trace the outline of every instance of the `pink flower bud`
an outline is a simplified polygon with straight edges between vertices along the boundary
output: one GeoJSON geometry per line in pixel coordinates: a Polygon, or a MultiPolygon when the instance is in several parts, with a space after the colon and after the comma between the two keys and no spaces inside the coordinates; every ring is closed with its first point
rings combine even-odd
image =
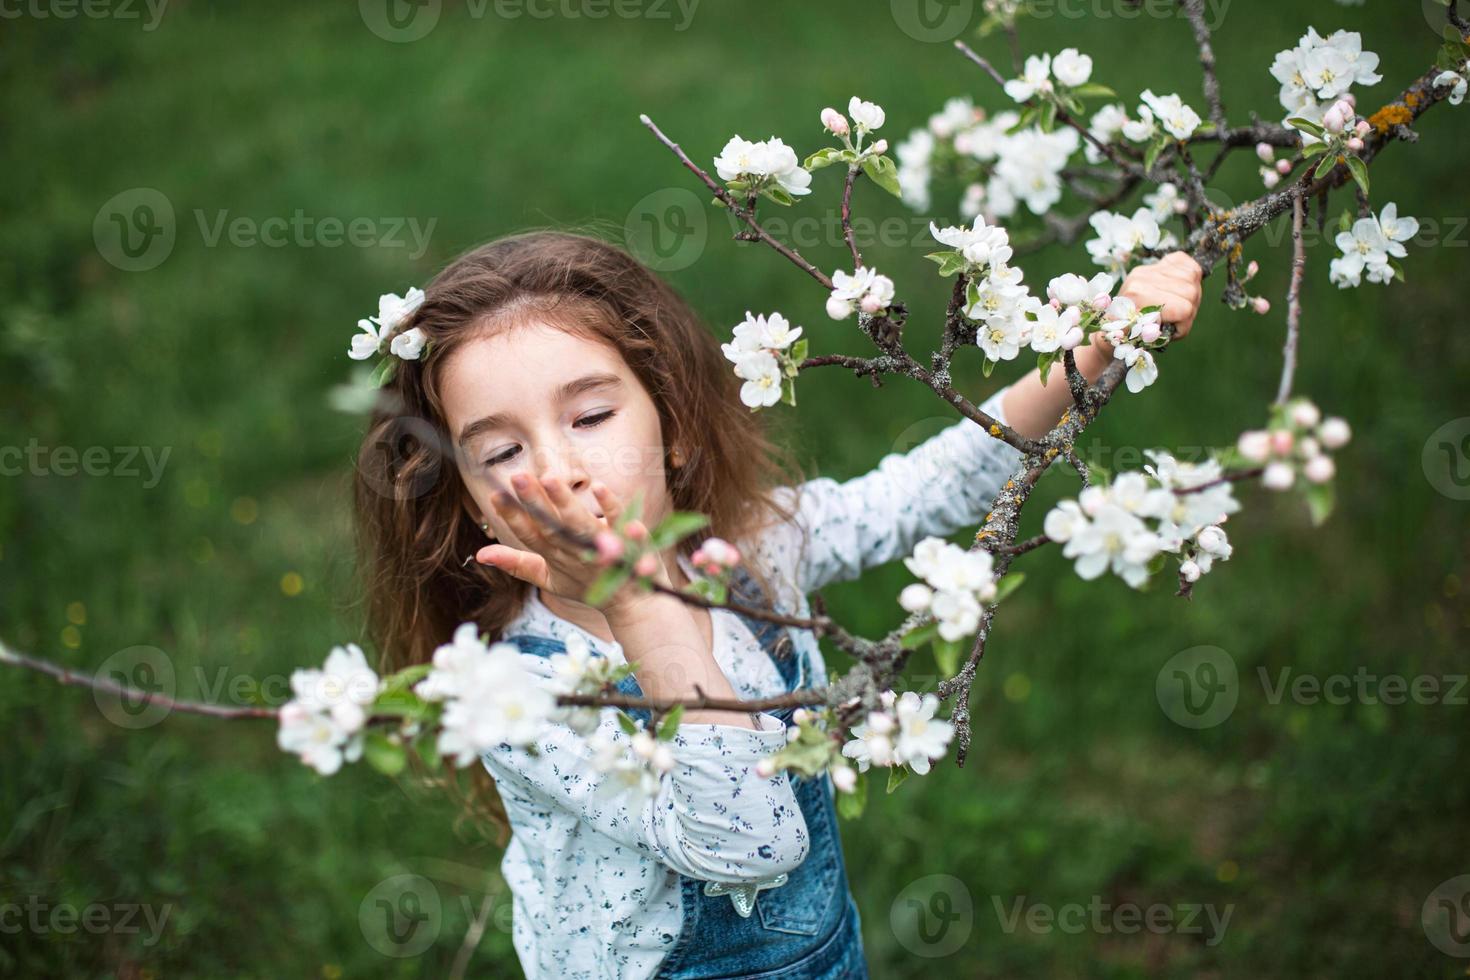
{"type": "Polygon", "coordinates": [[[842,320],[850,316],[853,311],[853,307],[850,301],[833,296],[826,301],[826,311],[831,319],[842,320]]]}
{"type": "Polygon", "coordinates": [[[1201,577],[1201,570],[1199,565],[1194,560],[1186,560],[1181,563],[1179,571],[1182,578],[1188,582],[1195,582],[1201,577]]]}
{"type": "Polygon", "coordinates": [[[1310,459],[1318,456],[1322,454],[1322,449],[1318,440],[1310,436],[1305,436],[1299,442],[1297,447],[1300,454],[1304,459],[1310,459]]]}
{"type": "Polygon", "coordinates": [[[1290,430],[1281,429],[1270,432],[1271,449],[1274,455],[1285,457],[1290,454],[1295,442],[1293,434],[1290,430]]]}
{"type": "Polygon", "coordinates": [[[636,541],[642,541],[647,539],[649,535],[647,527],[640,521],[633,521],[628,524],[624,530],[628,539],[636,541]]]}
{"type": "Polygon", "coordinates": [[[642,577],[650,576],[654,574],[658,566],[657,556],[654,553],[650,552],[640,556],[635,563],[634,570],[635,574],[642,577]]]}
{"type": "Polygon", "coordinates": [[[1112,298],[1110,293],[1106,292],[1099,292],[1091,301],[1091,305],[1096,309],[1105,309],[1110,305],[1112,298]]]}
{"type": "Polygon", "coordinates": [[[1324,129],[1331,133],[1341,133],[1345,127],[1347,120],[1342,108],[1344,104],[1340,101],[1333,104],[1324,114],[1322,122],[1324,129]]]}
{"type": "Polygon", "coordinates": [[[1277,162],[1276,167],[1277,172],[1283,176],[1289,175],[1292,170],[1292,165],[1290,161],[1284,159],[1277,162]]]}
{"type": "Polygon", "coordinates": [[[1161,324],[1156,320],[1150,320],[1141,324],[1139,330],[1139,340],[1146,344],[1152,343],[1158,339],[1161,333],[1161,324]]]}
{"type": "Polygon", "coordinates": [[[1262,315],[1269,313],[1271,306],[1269,300],[1264,297],[1254,297],[1252,301],[1253,308],[1256,313],[1262,315]]]}
{"type": "Polygon", "coordinates": [[[887,152],[890,143],[885,139],[880,139],[870,146],[872,153],[876,155],[881,155],[887,152]]]}
{"type": "Polygon", "coordinates": [[[1265,164],[1271,164],[1274,160],[1274,149],[1272,145],[1264,142],[1256,143],[1255,149],[1259,160],[1265,164]]]}
{"type": "Polygon", "coordinates": [[[1054,309],[1060,311],[1062,308],[1062,303],[1058,298],[1052,297],[1049,302],[1049,305],[1054,309]]]}
{"type": "Polygon", "coordinates": [[[1354,129],[1359,137],[1366,137],[1372,129],[1372,124],[1365,120],[1359,120],[1354,129]]]}
{"type": "Polygon", "coordinates": [[[1274,170],[1263,169],[1261,173],[1261,177],[1264,187],[1269,190],[1275,188],[1280,182],[1280,175],[1274,170]]]}
{"type": "Polygon", "coordinates": [[[1355,94],[1348,92],[1340,96],[1340,101],[1346,103],[1348,107],[1355,110],[1357,100],[1355,94]]]}
{"type": "Polygon", "coordinates": [[[1065,350],[1072,350],[1081,344],[1084,338],[1084,333],[1080,326],[1074,326],[1064,333],[1060,341],[1061,348],[1065,350]]]}
{"type": "Polygon", "coordinates": [[[1271,435],[1264,430],[1250,430],[1241,434],[1237,441],[1237,449],[1247,460],[1257,463],[1263,463],[1269,457],[1271,449],[1271,435]]]}
{"type": "Polygon", "coordinates": [[[1363,140],[1356,136],[1349,138],[1346,145],[1348,149],[1355,153],[1359,153],[1365,148],[1365,144],[1363,140]]]}
{"type": "Polygon", "coordinates": [[[1309,400],[1301,399],[1292,405],[1290,411],[1290,418],[1295,425],[1304,428],[1313,428],[1321,421],[1320,409],[1309,400]]]}
{"type": "Polygon", "coordinates": [[[762,758],[756,764],[755,769],[758,776],[763,779],[768,779],[775,775],[776,771],[775,763],[770,758],[762,758]]]}
{"type": "Polygon", "coordinates": [[[868,294],[863,297],[860,304],[863,311],[874,315],[884,307],[880,299],[872,294],[868,294]]]}
{"type": "Polygon", "coordinates": [[[695,550],[690,557],[690,562],[696,566],[702,566],[708,563],[708,557],[702,548],[695,550]]]}
{"type": "Polygon", "coordinates": [[[598,556],[598,564],[608,566],[617,562],[625,552],[625,544],[617,534],[603,529],[595,534],[594,541],[598,556]]]}
{"type": "Polygon", "coordinates": [[[1326,483],[1333,478],[1335,471],[1335,465],[1331,457],[1324,454],[1309,459],[1304,467],[1304,474],[1309,481],[1318,484],[1326,483]]]}
{"type": "Polygon", "coordinates": [[[1255,260],[1251,260],[1248,264],[1245,277],[1247,281],[1255,277],[1259,271],[1259,263],[1255,260]]]}
{"type": "Polygon", "coordinates": [[[811,720],[811,712],[807,709],[803,707],[795,710],[792,715],[792,719],[798,726],[806,723],[811,720]]]}
{"type": "Polygon", "coordinates": [[[855,788],[857,776],[852,767],[845,765],[831,769],[831,778],[835,788],[842,792],[851,793],[855,788]]]}
{"type": "Polygon", "coordinates": [[[835,135],[845,135],[849,130],[849,125],[846,117],[832,107],[822,109],[821,120],[824,128],[835,135]]]}

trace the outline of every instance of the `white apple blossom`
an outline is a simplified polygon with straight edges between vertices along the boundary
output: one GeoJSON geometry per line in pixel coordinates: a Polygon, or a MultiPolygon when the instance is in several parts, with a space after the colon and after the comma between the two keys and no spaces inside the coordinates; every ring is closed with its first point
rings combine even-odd
{"type": "Polygon", "coordinates": [[[348,356],[355,360],[366,360],[376,355],[381,347],[382,339],[386,332],[376,324],[373,318],[358,319],[359,333],[353,336],[348,356]]]}
{"type": "Polygon", "coordinates": [[[1114,346],[1115,356],[1130,366],[1124,381],[1129,391],[1136,393],[1151,385],[1158,377],[1157,366],[1152,355],[1149,351],[1127,343],[1114,346]]]}
{"type": "Polygon", "coordinates": [[[850,100],[849,107],[849,114],[859,133],[869,132],[879,129],[884,124],[886,117],[884,110],[875,103],[863,100],[854,95],[850,100]]]}
{"type": "Polygon", "coordinates": [[[1467,93],[1467,80],[1463,75],[1457,72],[1448,70],[1442,72],[1433,79],[1433,88],[1450,87],[1451,90],[1447,97],[1447,101],[1452,105],[1458,105],[1462,103],[1467,93]]]}
{"type": "Polygon", "coordinates": [[[736,374],[745,382],[741,387],[740,396],[742,403],[751,408],[770,407],[780,401],[783,391],[783,376],[780,364],[775,355],[768,351],[760,350],[742,355],[735,365],[736,374]]]}
{"type": "Polygon", "coordinates": [[[736,135],[730,139],[714,162],[718,175],[725,181],[748,180],[755,187],[768,186],[772,181],[792,196],[802,196],[810,193],[811,174],[800,166],[795,152],[780,139],[774,136],[765,141],[753,142],[736,135]]]}
{"type": "Polygon", "coordinates": [[[938,241],[961,253],[973,271],[994,265],[1003,265],[1012,257],[1013,251],[1010,245],[1007,231],[1001,227],[987,224],[983,216],[976,216],[970,228],[954,226],[939,228],[934,222],[930,222],[931,235],[938,241]]]}
{"type": "Polygon", "coordinates": [[[404,360],[418,360],[427,343],[427,336],[421,328],[415,327],[409,330],[394,336],[390,343],[390,353],[404,360]]]}
{"type": "Polygon", "coordinates": [[[941,637],[948,641],[954,641],[973,633],[978,627],[985,603],[993,601],[996,593],[992,555],[982,550],[966,550],[939,537],[930,536],[918,543],[912,556],[905,559],[905,564],[912,573],[923,580],[927,588],[910,586],[900,598],[901,604],[911,613],[928,612],[935,617],[941,637]]]}
{"type": "Polygon", "coordinates": [[[941,111],[929,117],[928,128],[933,135],[942,139],[950,138],[979,121],[979,116],[970,97],[955,97],[947,100],[941,111]]]}
{"type": "Polygon", "coordinates": [[[1004,87],[1006,94],[1019,104],[1028,101],[1039,92],[1049,92],[1052,88],[1050,78],[1051,58],[1049,54],[1027,56],[1021,77],[1005,82],[1004,87]]]}
{"type": "Polygon", "coordinates": [[[1143,200],[1156,220],[1159,224],[1188,210],[1188,203],[1180,193],[1177,185],[1171,182],[1163,182],[1153,194],[1144,195],[1143,200]]]}
{"type": "Polygon", "coordinates": [[[894,757],[897,764],[908,764],[915,773],[922,775],[930,771],[931,761],[942,757],[954,733],[952,722],[933,718],[940,701],[934,693],[921,695],[909,690],[898,698],[895,708],[898,730],[894,745],[894,757]]]}
{"type": "MultiPolygon", "coordinates": [[[[1120,103],[1112,103],[1102,107],[1093,115],[1089,124],[1089,133],[1099,142],[1105,144],[1111,143],[1123,134],[1123,130],[1128,121],[1125,107],[1120,103]]],[[[1102,152],[1089,141],[1084,148],[1088,162],[1094,164],[1100,163],[1104,157],[1102,152]]]]}
{"type": "Polygon", "coordinates": [[[1088,221],[1099,237],[1086,241],[1087,251],[1094,261],[1116,275],[1120,275],[1144,253],[1169,249],[1177,243],[1174,236],[1161,228],[1158,221],[1147,207],[1139,207],[1131,217],[1104,210],[1094,213],[1088,221]]]}
{"type": "Polygon", "coordinates": [[[1085,84],[1091,76],[1093,65],[1092,57],[1081,53],[1075,48],[1066,48],[1056,55],[1052,63],[1052,71],[1057,81],[1066,86],[1073,87],[1085,84]]]}
{"type": "Polygon", "coordinates": [[[1152,115],[1165,130],[1176,139],[1183,140],[1190,138],[1200,126],[1202,121],[1199,115],[1176,94],[1161,96],[1156,95],[1150,90],[1145,90],[1140,97],[1144,106],[1151,110],[1152,115]]]}
{"type": "Polygon", "coordinates": [[[402,297],[392,293],[381,295],[379,299],[379,311],[376,320],[386,333],[399,328],[421,307],[425,299],[424,290],[411,286],[402,297]]]}
{"type": "Polygon", "coordinates": [[[931,161],[936,144],[935,136],[928,129],[915,129],[895,147],[894,154],[897,160],[897,176],[903,202],[918,211],[927,211],[930,206],[930,185],[932,177],[931,161]]]}
{"type": "Polygon", "coordinates": [[[895,285],[891,279],[868,267],[858,267],[851,275],[839,269],[832,276],[833,287],[827,305],[827,313],[835,319],[842,319],[851,314],[854,305],[861,306],[865,312],[876,313],[891,304],[895,295],[895,285]]]}
{"type": "Polygon", "coordinates": [[[350,734],[334,723],[330,715],[310,709],[298,701],[290,701],[280,708],[277,736],[278,747],[299,757],[301,761],[323,775],[332,775],[340,769],[344,761],[353,762],[360,758],[362,750],[361,734],[350,734]]]}
{"type": "Polygon", "coordinates": [[[379,692],[382,682],[369,665],[361,648],[351,643],[332,648],[321,669],[295,670],[290,681],[295,701],[308,710],[329,716],[333,724],[349,735],[361,729],[367,718],[367,710],[379,692]]]}
{"type": "Polygon", "coordinates": [[[1047,294],[1050,299],[1065,307],[1083,307],[1089,311],[1095,309],[1094,302],[1098,297],[1112,293],[1115,283],[1114,277],[1105,273],[1099,273],[1088,279],[1076,274],[1068,273],[1053,279],[1048,283],[1047,294]]]}

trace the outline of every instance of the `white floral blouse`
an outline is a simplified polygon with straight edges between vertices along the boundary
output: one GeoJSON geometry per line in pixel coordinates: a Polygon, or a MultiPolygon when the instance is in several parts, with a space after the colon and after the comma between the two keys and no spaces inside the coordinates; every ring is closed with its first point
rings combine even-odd
{"type": "MultiPolygon", "coordinates": [[[[730,725],[683,723],[674,740],[675,767],[635,812],[627,795],[598,797],[600,779],[588,741],[563,725],[537,743],[538,755],[504,745],[482,757],[503,798],[513,833],[500,867],[513,895],[513,943],[528,978],[651,978],[682,926],[679,875],[738,885],[771,878],[797,867],[807,855],[807,829],[786,774],[761,779],[754,764],[786,745],[785,726],[770,713],[758,713],[763,731],[730,725]]],[[[869,473],[840,483],[824,476],[801,484],[796,524],[770,527],[747,560],[759,562],[778,592],[776,607],[796,615],[810,615],[806,595],[831,582],[852,580],[869,568],[903,557],[927,534],[945,535],[981,521],[1020,457],[1018,452],[963,418],[904,454],[890,453],[869,473]]],[[[714,658],[743,699],[781,694],[785,689],[776,666],[735,614],[713,609],[714,658]]],[[[620,646],[593,636],[549,610],[534,589],[504,637],[525,633],[562,639],[575,632],[615,664],[626,662],[620,646]]],[[[810,632],[791,631],[798,653],[812,665],[805,686],[820,687],[828,681],[823,657],[810,632]]],[[[629,745],[612,708],[603,708],[600,733],[629,745]]],[[[538,676],[550,677],[550,661],[527,652],[522,659],[538,676]]],[[[999,391],[982,407],[1003,422],[999,391]]]]}

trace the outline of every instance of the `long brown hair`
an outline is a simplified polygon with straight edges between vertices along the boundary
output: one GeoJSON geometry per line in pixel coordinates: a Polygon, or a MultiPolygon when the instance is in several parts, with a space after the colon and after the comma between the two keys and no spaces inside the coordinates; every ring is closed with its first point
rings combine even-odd
{"type": "MultiPolygon", "coordinates": [[[[682,446],[686,462],[676,468],[663,461],[672,508],[709,515],[708,527],[679,546],[688,554],[704,536],[717,535],[747,550],[755,533],[772,521],[793,517],[773,490],[802,480],[796,458],[767,435],[765,413],[751,413],[738,398],[738,382],[714,335],[666,282],[622,249],[584,234],[539,230],[505,237],[475,248],[450,264],[426,287],[424,303],[398,331],[421,328],[432,348],[420,361],[400,361],[364,436],[355,478],[356,523],[369,629],[385,673],[426,662],[460,623],[472,621],[496,640],[522,607],[531,587],[500,569],[463,561],[486,542],[465,508],[467,496],[454,461],[439,390],[439,367],[465,342],[535,319],[614,347],[651,396],[660,417],[665,451],[682,446]]],[[[482,797],[503,841],[508,827],[497,793],[482,797]]],[[[493,786],[482,766],[471,769],[493,786]]]]}

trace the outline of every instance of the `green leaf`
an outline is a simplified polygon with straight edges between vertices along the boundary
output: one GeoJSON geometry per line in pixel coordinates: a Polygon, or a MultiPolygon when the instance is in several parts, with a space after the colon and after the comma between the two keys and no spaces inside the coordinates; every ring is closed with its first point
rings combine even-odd
{"type": "Polygon", "coordinates": [[[406,753],[402,744],[391,742],[385,733],[378,731],[371,731],[364,737],[363,748],[364,758],[376,769],[385,775],[392,777],[398,775],[403,769],[406,763],[406,753]]]}
{"type": "Polygon", "coordinates": [[[1098,83],[1091,82],[1071,88],[1072,93],[1082,97],[1097,97],[1110,98],[1116,95],[1115,91],[1107,86],[1098,83]]]}
{"type": "Polygon", "coordinates": [[[387,693],[411,688],[416,683],[426,677],[434,665],[426,663],[409,667],[383,678],[383,693],[387,693]]]}
{"type": "Polygon", "coordinates": [[[1042,385],[1045,387],[1047,383],[1050,367],[1057,362],[1060,356],[1058,352],[1048,352],[1037,355],[1037,368],[1042,385]]]}
{"type": "Polygon", "coordinates": [[[905,766],[895,765],[889,768],[889,772],[886,792],[891,794],[909,775],[911,771],[905,766]]]}
{"type": "Polygon", "coordinates": [[[396,372],[399,357],[389,355],[384,357],[377,365],[370,376],[370,385],[380,388],[390,383],[396,372]]]}
{"type": "Polygon", "coordinates": [[[874,183],[896,197],[900,197],[902,192],[898,181],[896,167],[891,159],[885,156],[869,156],[862,162],[862,170],[874,183]]]}
{"type": "Polygon", "coordinates": [[[997,584],[996,598],[992,601],[997,604],[1004,600],[1022,584],[1025,578],[1025,572],[1012,572],[1002,577],[997,584]]]}
{"type": "Polygon", "coordinates": [[[952,676],[958,671],[961,648],[959,641],[951,641],[936,637],[933,642],[933,648],[936,662],[946,677],[952,676]]]}
{"type": "Polygon", "coordinates": [[[918,649],[928,643],[938,635],[938,622],[932,622],[925,625],[916,627],[908,631],[900,640],[901,649],[910,650],[918,649]]]}
{"type": "Polygon", "coordinates": [[[665,517],[653,531],[651,537],[658,540],[664,547],[682,539],[706,526],[710,521],[708,516],[695,512],[680,512],[676,511],[665,517]]]}
{"type": "Polygon", "coordinates": [[[678,728],[685,709],[685,705],[676,705],[661,722],[657,730],[657,739],[666,741],[673,738],[678,728]]]}
{"type": "Polygon", "coordinates": [[[1353,222],[1353,218],[1352,214],[1348,209],[1344,209],[1339,218],[1338,225],[1339,231],[1343,233],[1350,232],[1353,222]]]}
{"type": "Polygon", "coordinates": [[[1058,108],[1056,103],[1048,99],[1043,103],[1039,113],[1039,126],[1043,133],[1049,133],[1054,129],[1055,125],[1058,108]]]}
{"type": "Polygon", "coordinates": [[[1347,165],[1354,179],[1365,196],[1369,194],[1369,178],[1366,164],[1360,157],[1350,155],[1346,157],[1347,165]]]}
{"type": "Polygon", "coordinates": [[[584,597],[585,602],[594,606],[600,606],[608,601],[632,576],[631,569],[614,567],[604,570],[588,589],[584,597]]]}
{"type": "Polygon", "coordinates": [[[639,727],[633,719],[623,709],[618,709],[617,714],[618,723],[621,729],[630,737],[635,735],[639,732],[639,727]]]}
{"type": "Polygon", "coordinates": [[[430,733],[420,737],[416,742],[415,748],[420,758],[427,768],[432,772],[439,769],[442,761],[438,751],[438,734],[430,733]]]}
{"type": "Polygon", "coordinates": [[[984,377],[988,378],[992,373],[997,362],[987,357],[982,364],[982,372],[984,377]]]}
{"type": "Polygon", "coordinates": [[[868,789],[867,773],[858,773],[853,790],[849,793],[838,791],[836,795],[836,806],[838,814],[842,819],[849,820],[860,818],[865,808],[868,789]]]}
{"type": "Polygon", "coordinates": [[[1314,178],[1320,179],[1333,170],[1337,163],[1335,155],[1329,153],[1318,165],[1314,174],[1314,178]]]}
{"type": "Polygon", "coordinates": [[[1321,139],[1325,133],[1325,129],[1320,125],[1304,118],[1300,117],[1292,117],[1287,120],[1291,126],[1308,133],[1321,139]]]}
{"type": "Polygon", "coordinates": [[[1406,282],[1406,277],[1402,265],[1394,259],[1389,259],[1389,264],[1394,273],[1394,278],[1401,282],[1406,282]]]}
{"type": "Polygon", "coordinates": [[[809,171],[820,169],[839,162],[852,160],[852,154],[843,148],[835,147],[828,147],[813,153],[802,164],[803,168],[809,171]]]}
{"type": "Polygon", "coordinates": [[[1332,512],[1335,502],[1335,492],[1333,482],[1321,484],[1307,483],[1304,493],[1313,526],[1319,526],[1325,522],[1332,512]]]}
{"type": "Polygon", "coordinates": [[[1144,169],[1146,173],[1151,171],[1159,156],[1168,144],[1168,140],[1162,136],[1150,143],[1145,153],[1144,164],[1144,169]]]}
{"type": "Polygon", "coordinates": [[[1308,159],[1326,152],[1328,146],[1324,143],[1319,142],[1305,146],[1302,151],[1302,155],[1304,159],[1308,159]]]}
{"type": "Polygon", "coordinates": [[[782,382],[782,402],[793,407],[796,405],[796,401],[795,380],[790,377],[783,377],[782,382]]]}
{"type": "Polygon", "coordinates": [[[788,207],[794,204],[795,199],[783,188],[774,184],[763,189],[761,193],[765,197],[777,204],[788,207]]]}
{"type": "Polygon", "coordinates": [[[936,262],[940,266],[939,274],[944,277],[952,276],[963,270],[968,263],[960,252],[952,250],[943,250],[926,255],[926,258],[936,262]]]}
{"type": "Polygon", "coordinates": [[[791,360],[798,364],[808,358],[808,339],[804,337],[791,344],[790,353],[791,360]]]}

